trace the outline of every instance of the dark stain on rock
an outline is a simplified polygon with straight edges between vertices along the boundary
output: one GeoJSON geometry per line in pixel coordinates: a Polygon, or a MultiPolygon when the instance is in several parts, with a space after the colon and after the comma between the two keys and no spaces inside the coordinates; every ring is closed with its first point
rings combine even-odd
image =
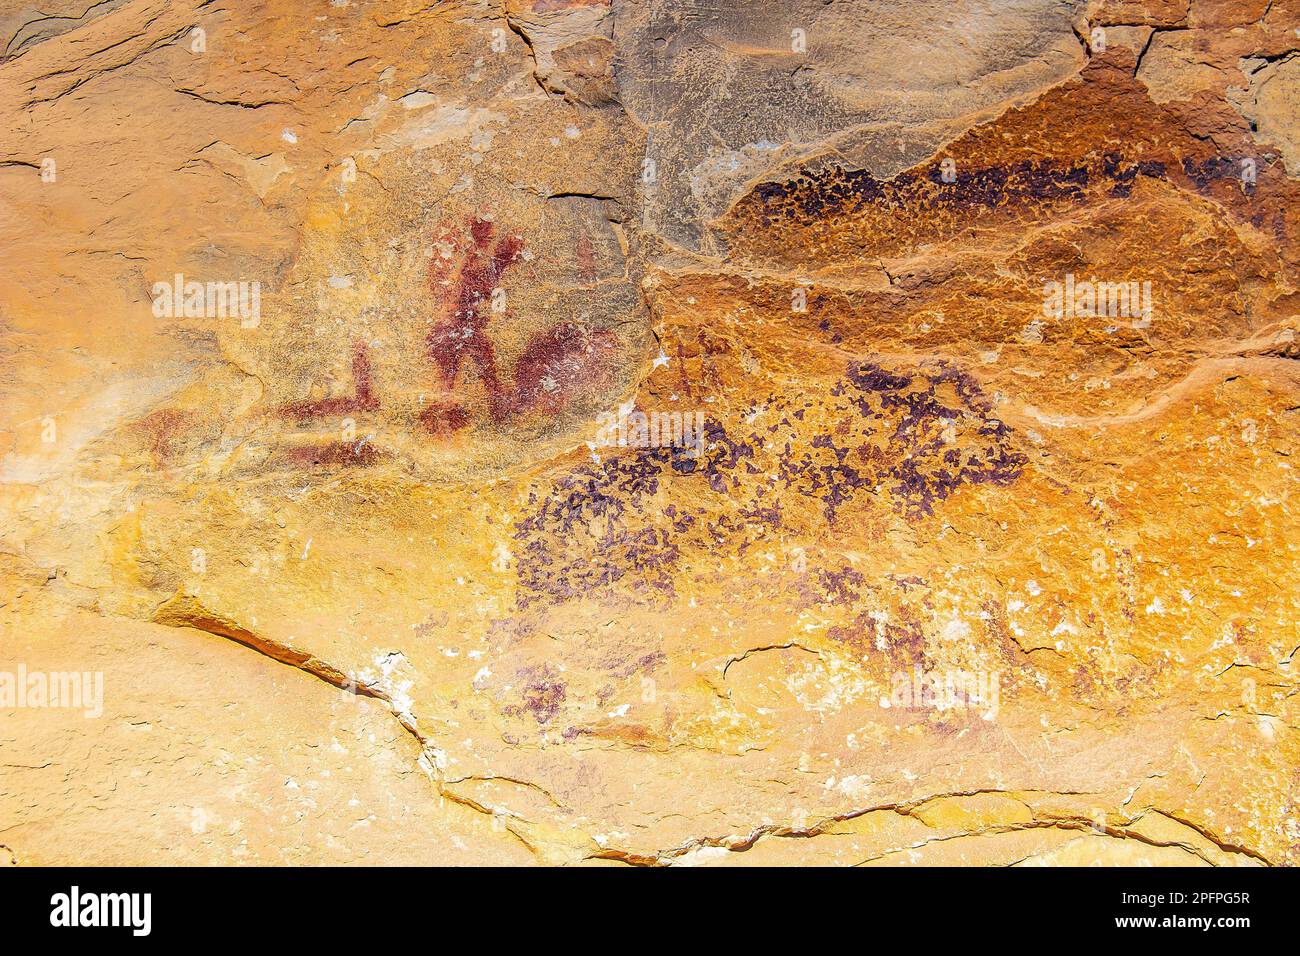
{"type": "Polygon", "coordinates": [[[548,664],[538,668],[528,668],[520,672],[519,676],[526,681],[521,690],[521,704],[506,708],[506,713],[512,716],[531,715],[539,725],[545,725],[560,713],[567,696],[566,684],[558,678],[557,671],[548,664]]]}
{"type": "MultiPolygon", "coordinates": [[[[565,473],[532,491],[525,514],[515,526],[521,606],[614,591],[635,602],[665,604],[673,598],[682,553],[742,555],[785,525],[784,510],[794,495],[817,500],[828,527],[834,525],[842,508],[868,494],[912,521],[934,513],[935,507],[966,485],[1008,486],[1020,476],[1027,459],[1014,450],[1010,428],[992,415],[991,405],[972,376],[943,362],[917,372],[891,371],[871,362],[851,364],[844,378],[814,403],[773,396],[763,406],[767,423],[743,438],[713,418],[705,419],[703,454],[682,448],[630,448],[565,473]],[[814,431],[803,414],[815,404],[830,430],[814,431]]],[[[852,602],[864,581],[850,569],[821,574],[822,594],[833,603],[852,602]]]]}
{"type": "Polygon", "coordinates": [[[818,220],[829,216],[846,215],[870,206],[888,210],[904,207],[914,211],[948,207],[956,209],[995,208],[1036,201],[1055,200],[1083,201],[1090,185],[1110,183],[1113,194],[1126,196],[1138,176],[1166,179],[1164,163],[1156,161],[1126,161],[1114,153],[1105,155],[1101,161],[1066,163],[1050,160],[1025,160],[1002,165],[975,166],[964,162],[949,173],[947,182],[942,162],[906,171],[889,180],[876,179],[870,172],[834,166],[815,172],[807,172],[790,180],[761,183],[750,196],[758,205],[755,211],[761,223],[768,226],[781,219],[818,220]]]}

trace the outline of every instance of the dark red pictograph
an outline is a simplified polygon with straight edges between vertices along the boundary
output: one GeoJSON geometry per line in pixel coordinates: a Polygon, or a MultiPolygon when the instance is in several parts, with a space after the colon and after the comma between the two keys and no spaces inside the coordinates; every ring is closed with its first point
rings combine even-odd
{"type": "Polygon", "coordinates": [[[316,400],[293,402],[280,406],[278,413],[283,417],[298,420],[376,410],[380,404],[374,390],[373,373],[370,362],[368,347],[364,340],[354,343],[352,365],[354,390],[352,395],[337,396],[316,400]]]}
{"type": "MultiPolygon", "coordinates": [[[[471,244],[463,259],[455,283],[454,307],[451,315],[437,323],[427,336],[428,355],[438,365],[443,385],[449,388],[454,386],[462,365],[467,358],[473,362],[488,394],[490,411],[495,421],[504,417],[506,397],[497,372],[494,347],[486,333],[491,314],[492,298],[506,269],[521,257],[524,243],[520,237],[508,236],[494,241],[495,223],[477,218],[470,222],[471,244]]],[[[442,264],[436,256],[430,265],[429,278],[431,291],[437,296],[445,291],[438,287],[442,264]]],[[[435,418],[442,431],[456,420],[456,415],[444,414],[435,418]]],[[[469,421],[466,415],[464,421],[456,427],[463,427],[469,421]]]]}
{"type": "MultiPolygon", "coordinates": [[[[428,287],[444,310],[425,337],[425,353],[435,366],[441,394],[422,407],[418,418],[426,434],[445,438],[469,426],[474,417],[463,401],[452,394],[469,363],[486,393],[488,418],[498,425],[525,411],[556,413],[580,391],[607,386],[616,364],[617,338],[608,331],[590,331],[568,320],[531,337],[517,359],[510,381],[503,381],[488,328],[494,312],[509,313],[493,304],[505,272],[524,257],[524,240],[518,235],[498,236],[495,223],[479,216],[468,221],[466,230],[443,229],[439,249],[426,269],[428,287]]],[[[377,410],[380,406],[367,345],[361,340],[354,345],[352,362],[353,394],[288,403],[275,410],[282,418],[302,420],[377,410]]],[[[595,282],[595,257],[591,241],[584,235],[578,242],[576,257],[582,280],[595,282]]],[[[313,462],[333,464],[338,455],[326,452],[313,462]]]]}
{"type": "Polygon", "coordinates": [[[429,433],[438,437],[446,437],[469,425],[471,418],[468,411],[459,403],[437,401],[423,408],[419,416],[420,422],[429,433]]]}
{"type": "Polygon", "coordinates": [[[576,245],[576,257],[579,279],[582,284],[589,286],[595,285],[599,279],[594,245],[591,238],[584,232],[578,239],[576,245]]]}
{"type": "Polygon", "coordinates": [[[519,357],[515,371],[515,388],[512,398],[512,407],[516,411],[532,408],[551,413],[558,411],[578,389],[605,384],[614,363],[616,341],[611,333],[603,331],[592,333],[571,322],[562,322],[533,338],[519,357]]]}
{"type": "MultiPolygon", "coordinates": [[[[497,424],[528,410],[557,412],[579,388],[604,381],[613,363],[616,341],[611,332],[590,332],[572,322],[564,321],[530,339],[515,364],[512,385],[503,384],[487,329],[493,312],[491,300],[505,271],[523,256],[523,241],[514,235],[496,239],[494,223],[477,218],[469,222],[469,242],[454,280],[449,280],[447,262],[436,256],[430,265],[429,280],[433,293],[453,303],[451,314],[437,324],[427,338],[428,353],[440,370],[443,387],[453,388],[467,358],[473,362],[487,393],[489,417],[497,424]]],[[[438,402],[425,409],[420,419],[431,433],[445,436],[469,425],[470,413],[459,403],[438,402]]],[[[583,280],[595,281],[594,252],[590,240],[585,236],[579,238],[576,254],[583,280]]]]}

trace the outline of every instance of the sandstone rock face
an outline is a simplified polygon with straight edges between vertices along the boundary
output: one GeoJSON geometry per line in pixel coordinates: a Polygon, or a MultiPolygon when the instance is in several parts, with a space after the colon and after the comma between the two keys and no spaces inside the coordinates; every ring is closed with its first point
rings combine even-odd
{"type": "Polygon", "coordinates": [[[0,4],[0,226],[6,247],[0,290],[0,863],[1289,865],[1300,861],[1300,563],[1295,451],[1300,433],[1300,142],[1296,124],[1300,5],[1290,0],[752,2],[739,7],[615,0],[295,0],[0,4]]]}

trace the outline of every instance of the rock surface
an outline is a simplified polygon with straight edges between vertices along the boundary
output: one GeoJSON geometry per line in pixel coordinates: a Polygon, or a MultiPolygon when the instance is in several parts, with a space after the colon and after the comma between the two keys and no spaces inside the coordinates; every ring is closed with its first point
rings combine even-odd
{"type": "Polygon", "coordinates": [[[1300,4],[1292,0],[753,2],[737,7],[615,0],[240,0],[219,8],[194,0],[0,2],[0,232],[0,863],[1288,865],[1300,862],[1300,563],[1295,451],[1300,433],[1300,128],[1300,4]]]}

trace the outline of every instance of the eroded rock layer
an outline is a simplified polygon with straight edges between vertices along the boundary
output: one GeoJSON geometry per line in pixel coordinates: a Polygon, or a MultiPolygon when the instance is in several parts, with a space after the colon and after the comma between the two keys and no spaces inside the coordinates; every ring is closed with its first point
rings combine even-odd
{"type": "Polygon", "coordinates": [[[1066,864],[1289,865],[1300,859],[1296,481],[1299,430],[1300,5],[1290,0],[908,0],[706,6],[673,0],[513,0],[64,3],[0,6],[0,226],[6,243],[0,301],[0,863],[1066,864]]]}

